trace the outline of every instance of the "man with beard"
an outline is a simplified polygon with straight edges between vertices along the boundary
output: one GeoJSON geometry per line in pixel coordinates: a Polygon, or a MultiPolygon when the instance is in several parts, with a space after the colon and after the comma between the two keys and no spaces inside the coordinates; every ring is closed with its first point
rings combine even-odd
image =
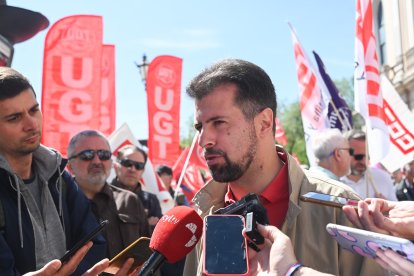
{"type": "Polygon", "coordinates": [[[108,244],[105,257],[112,258],[131,243],[142,236],[149,237],[149,228],[144,209],[142,204],[134,193],[111,185],[106,182],[111,170],[112,162],[112,155],[109,143],[105,136],[99,132],[94,130],[84,130],[73,136],[69,143],[68,150],[69,162],[68,167],[73,174],[76,182],[92,204],[92,209],[99,220],[109,220],[109,223],[103,231],[103,234],[107,240],[108,244]]]}
{"type": "Polygon", "coordinates": [[[102,250],[105,246],[105,241],[101,235],[94,239],[92,248],[90,243],[78,251],[77,255],[68,262],[64,264],[57,260],[61,257],[80,240],[98,226],[87,199],[79,190],[69,173],[65,171],[66,161],[58,152],[40,144],[42,125],[42,116],[33,87],[25,77],[15,70],[5,67],[0,67],[0,218],[0,275],[20,275],[31,271],[40,270],[46,275],[68,275],[72,273],[79,276],[103,257],[102,250]],[[85,258],[83,257],[91,247],[85,258]]]}
{"type": "MultiPolygon", "coordinates": [[[[372,261],[345,251],[327,234],[325,228],[328,223],[333,223],[351,226],[341,209],[299,201],[300,195],[310,192],[318,192],[359,200],[358,196],[345,185],[310,172],[304,172],[293,158],[279,146],[275,146],[275,132],[276,96],[274,87],[268,75],[259,67],[249,62],[235,59],[226,59],[218,62],[207,68],[193,79],[187,88],[187,94],[195,100],[195,128],[199,133],[199,145],[203,148],[204,156],[213,177],[194,197],[193,201],[198,212],[203,217],[238,200],[249,193],[257,194],[267,211],[269,223],[281,229],[292,241],[294,250],[299,262],[304,265],[320,271],[337,275],[387,275],[387,273],[372,261]]],[[[194,250],[187,256],[184,275],[202,275],[202,245],[200,241],[194,250]]],[[[253,257],[250,261],[250,275],[256,275],[265,271],[260,259],[253,257]]],[[[293,263],[288,265],[303,270],[293,263]]]]}
{"type": "Polygon", "coordinates": [[[316,134],[313,140],[313,151],[316,158],[317,165],[310,168],[310,170],[321,174],[329,178],[339,181],[339,178],[350,173],[350,159],[353,154],[353,150],[349,146],[348,141],[338,129],[327,129],[316,134]]]}
{"type": "Polygon", "coordinates": [[[351,169],[351,174],[347,176],[342,177],[341,181],[352,188],[361,198],[383,198],[389,200],[396,201],[397,199],[392,180],[390,174],[380,169],[373,167],[368,167],[368,157],[366,154],[366,134],[361,130],[351,130],[346,135],[354,154],[350,161],[351,169]]]}

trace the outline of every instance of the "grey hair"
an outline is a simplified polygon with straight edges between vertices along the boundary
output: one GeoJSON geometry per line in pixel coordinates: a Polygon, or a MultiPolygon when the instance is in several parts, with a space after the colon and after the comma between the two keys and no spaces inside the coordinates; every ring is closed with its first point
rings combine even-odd
{"type": "Polygon", "coordinates": [[[70,158],[74,153],[74,149],[79,140],[83,137],[99,137],[103,139],[107,144],[109,149],[110,149],[110,145],[108,140],[103,133],[100,132],[96,130],[85,130],[78,133],[72,137],[68,145],[67,152],[68,158],[70,158]]]}
{"type": "Polygon", "coordinates": [[[316,134],[313,140],[312,146],[315,157],[319,160],[325,159],[325,158],[329,157],[332,152],[337,148],[343,147],[343,145],[347,143],[347,139],[344,136],[339,130],[340,129],[328,129],[323,131],[316,134]]]}

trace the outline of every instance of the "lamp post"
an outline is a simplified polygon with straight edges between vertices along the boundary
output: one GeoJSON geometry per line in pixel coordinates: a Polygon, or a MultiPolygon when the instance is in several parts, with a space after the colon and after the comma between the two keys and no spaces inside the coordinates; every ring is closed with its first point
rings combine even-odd
{"type": "Polygon", "coordinates": [[[140,64],[139,65],[136,61],[135,64],[139,70],[141,77],[142,82],[145,84],[146,84],[146,80],[147,76],[149,63],[147,62],[147,58],[146,54],[143,54],[142,59],[142,63],[140,64]]]}

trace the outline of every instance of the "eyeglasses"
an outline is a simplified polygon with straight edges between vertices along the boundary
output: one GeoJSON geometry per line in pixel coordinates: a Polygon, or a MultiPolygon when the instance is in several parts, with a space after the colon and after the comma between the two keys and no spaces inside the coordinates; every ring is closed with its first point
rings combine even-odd
{"type": "Polygon", "coordinates": [[[358,161],[364,160],[363,159],[367,156],[364,154],[357,154],[353,155],[354,159],[358,161]]]}
{"type": "Polygon", "coordinates": [[[81,152],[70,157],[69,156],[69,160],[76,158],[78,158],[83,161],[89,161],[93,159],[94,159],[96,153],[98,156],[99,160],[104,161],[106,161],[110,159],[112,154],[110,151],[106,150],[93,150],[89,149],[87,150],[81,151],[81,152]]]}
{"type": "Polygon", "coordinates": [[[127,159],[120,159],[122,160],[118,160],[120,164],[124,167],[129,168],[133,166],[134,166],[136,170],[143,170],[145,166],[145,163],[143,162],[139,162],[127,159]]]}
{"type": "Polygon", "coordinates": [[[338,148],[338,150],[347,150],[352,157],[354,154],[354,149],[350,148],[338,148]]]}

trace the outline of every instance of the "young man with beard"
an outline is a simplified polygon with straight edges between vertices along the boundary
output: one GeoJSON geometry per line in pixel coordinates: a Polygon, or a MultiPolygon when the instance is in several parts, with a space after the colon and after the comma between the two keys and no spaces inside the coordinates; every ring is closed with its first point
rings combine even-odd
{"type": "MultiPolygon", "coordinates": [[[[87,199],[77,187],[69,173],[65,170],[66,160],[56,151],[39,144],[42,133],[42,116],[33,87],[25,77],[15,70],[5,67],[0,67],[0,208],[0,215],[3,219],[0,229],[0,275],[20,275],[31,271],[40,270],[46,275],[48,270],[53,275],[68,275],[72,273],[80,275],[104,257],[101,250],[105,248],[105,242],[101,235],[94,239],[94,243],[84,259],[79,255],[63,265],[57,259],[61,257],[80,240],[98,226],[87,199]]],[[[83,256],[91,244],[81,249],[83,256]]]]}
{"type": "Polygon", "coordinates": [[[93,211],[98,218],[102,220],[109,220],[109,223],[103,231],[103,234],[107,240],[108,244],[105,257],[112,258],[131,243],[142,236],[149,237],[149,228],[144,209],[141,203],[135,194],[129,191],[110,185],[106,182],[112,166],[111,151],[109,143],[105,136],[99,132],[94,130],[84,130],[73,136],[69,143],[68,150],[69,162],[68,167],[73,174],[76,182],[91,202],[93,211]]]}
{"type": "MultiPolygon", "coordinates": [[[[232,59],[219,61],[206,69],[193,79],[187,88],[187,94],[195,100],[195,127],[199,134],[199,145],[204,149],[204,155],[212,175],[213,179],[198,192],[193,199],[197,211],[204,217],[213,211],[235,202],[250,192],[257,194],[266,208],[270,224],[279,228],[292,240],[294,251],[299,262],[306,266],[320,271],[337,275],[386,275],[388,274],[372,261],[345,251],[330,237],[325,228],[328,223],[351,225],[340,209],[299,201],[300,195],[312,191],[350,198],[360,199],[353,191],[343,184],[309,172],[304,172],[292,157],[280,147],[275,146],[275,129],[276,99],[275,90],[269,76],[259,67],[247,61],[232,59]]],[[[187,257],[184,275],[202,275],[202,241],[187,257]]],[[[256,275],[262,271],[253,258],[250,260],[251,274],[256,275]]]]}
{"type": "Polygon", "coordinates": [[[347,176],[342,177],[341,181],[352,188],[361,198],[383,198],[388,200],[397,201],[396,194],[390,174],[380,169],[373,167],[368,167],[368,157],[366,153],[366,134],[361,130],[351,130],[346,135],[354,154],[350,161],[351,169],[351,174],[347,176]]]}

